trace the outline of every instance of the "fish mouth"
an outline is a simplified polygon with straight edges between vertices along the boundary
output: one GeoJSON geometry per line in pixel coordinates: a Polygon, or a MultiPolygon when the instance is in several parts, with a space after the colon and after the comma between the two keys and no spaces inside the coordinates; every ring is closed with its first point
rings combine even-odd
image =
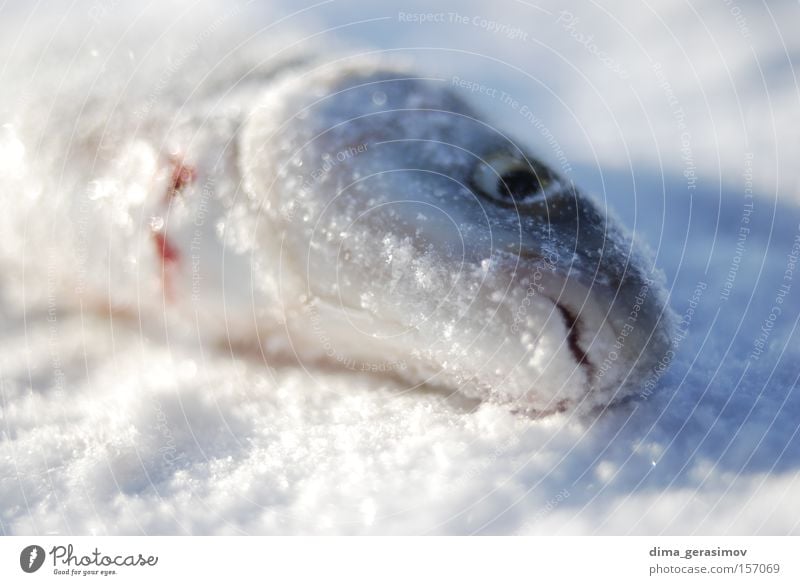
{"type": "Polygon", "coordinates": [[[535,246],[529,246],[524,243],[515,242],[506,244],[505,251],[529,267],[523,268],[518,265],[514,270],[514,277],[526,282],[530,281],[536,274],[540,277],[538,281],[543,297],[549,301],[557,311],[566,332],[565,343],[576,363],[584,370],[589,384],[594,382],[597,369],[586,343],[592,344],[595,338],[608,331],[612,331],[616,334],[609,306],[604,303],[605,296],[595,281],[587,285],[573,274],[567,274],[553,264],[548,264],[546,253],[535,246]]]}
{"type": "MultiPolygon", "coordinates": [[[[619,337],[621,324],[619,311],[621,307],[613,291],[598,280],[581,278],[581,271],[563,270],[558,267],[552,268],[552,272],[545,270],[546,263],[538,269],[542,296],[550,302],[563,327],[563,349],[568,351],[577,367],[583,372],[587,388],[603,389],[614,385],[616,376],[607,370],[606,359],[608,353],[613,352],[615,342],[619,337]]],[[[624,366],[629,358],[627,352],[619,348],[619,355],[612,360],[616,366],[624,366]]]]}
{"type": "Polygon", "coordinates": [[[579,313],[574,312],[565,304],[555,299],[550,298],[551,301],[558,310],[560,314],[567,333],[566,342],[577,364],[585,369],[589,381],[593,381],[596,368],[591,360],[587,351],[581,346],[580,341],[584,328],[584,324],[579,313]]]}

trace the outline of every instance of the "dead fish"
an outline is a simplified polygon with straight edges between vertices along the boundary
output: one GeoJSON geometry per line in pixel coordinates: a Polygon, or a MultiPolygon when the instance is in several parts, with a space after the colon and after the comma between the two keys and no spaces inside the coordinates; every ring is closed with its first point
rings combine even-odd
{"type": "Polygon", "coordinates": [[[669,352],[671,325],[663,281],[647,254],[605,210],[504,131],[493,126],[448,84],[382,59],[350,58],[329,62],[291,58],[266,71],[232,70],[224,76],[174,80],[156,96],[121,85],[103,94],[88,93],[82,107],[56,111],[44,122],[19,117],[4,124],[1,146],[3,198],[10,211],[3,265],[16,278],[12,296],[26,290],[25,304],[55,296],[62,307],[77,299],[85,306],[103,306],[167,325],[173,332],[257,346],[269,362],[290,354],[309,366],[327,362],[358,371],[389,372],[414,386],[429,385],[537,415],[605,406],[634,394],[669,352]]]}

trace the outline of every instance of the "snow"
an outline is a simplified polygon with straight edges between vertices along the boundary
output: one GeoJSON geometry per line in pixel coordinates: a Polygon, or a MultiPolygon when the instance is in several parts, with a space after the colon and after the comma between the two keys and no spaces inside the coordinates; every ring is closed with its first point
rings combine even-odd
{"type": "MultiPolygon", "coordinates": [[[[219,347],[160,337],[145,325],[80,311],[52,318],[47,308],[23,316],[9,303],[0,312],[0,532],[8,534],[334,533],[777,534],[800,533],[800,411],[799,274],[800,222],[797,164],[798,89],[794,69],[800,41],[790,30],[800,8],[788,1],[763,5],[710,2],[591,3],[401,3],[336,2],[311,8],[268,29],[269,24],[298,7],[287,2],[270,13],[250,5],[210,16],[192,4],[175,4],[183,19],[196,20],[203,42],[215,33],[210,21],[271,35],[301,29],[321,37],[401,53],[433,76],[471,80],[509,95],[509,101],[476,91],[469,98],[501,127],[510,128],[549,162],[607,203],[654,253],[656,266],[666,271],[672,309],[683,319],[670,367],[635,399],[592,416],[566,414],[534,419],[434,389],[410,389],[392,376],[333,367],[294,367],[219,347]],[[401,22],[399,13],[442,12],[447,22],[401,22]],[[519,27],[527,37],[499,28],[503,24],[519,27]],[[468,17],[451,24],[450,12],[468,17]]],[[[112,48],[102,36],[77,37],[76,21],[100,18],[106,25],[124,10],[118,3],[100,1],[63,21],[53,5],[50,29],[37,40],[28,9],[22,2],[3,5],[1,21],[15,33],[0,35],[0,78],[8,55],[45,46],[50,37],[61,36],[80,61],[112,48]]],[[[0,169],[17,168],[26,148],[6,125],[0,134],[0,169]]],[[[165,28],[179,19],[159,2],[166,15],[146,15],[165,28]]],[[[32,231],[32,251],[46,249],[46,234],[32,231]]]]}

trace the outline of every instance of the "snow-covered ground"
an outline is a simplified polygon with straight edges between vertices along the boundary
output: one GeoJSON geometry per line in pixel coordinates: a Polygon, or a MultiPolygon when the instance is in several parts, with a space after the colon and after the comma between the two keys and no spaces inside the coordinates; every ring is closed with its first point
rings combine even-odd
{"type": "MultiPolygon", "coordinates": [[[[655,251],[656,264],[667,273],[671,307],[684,319],[671,368],[641,397],[590,419],[561,415],[533,421],[497,406],[468,404],[432,391],[407,391],[395,380],[334,369],[271,368],[251,356],[151,338],[131,324],[87,314],[62,314],[53,322],[45,311],[23,314],[11,304],[0,308],[0,534],[168,533],[505,533],[780,534],[800,532],[800,333],[800,180],[800,94],[794,66],[800,57],[800,6],[792,2],[747,3],[725,0],[701,2],[434,2],[323,2],[305,9],[296,3],[220,5],[210,14],[191,3],[152,2],[144,18],[167,35],[188,23],[201,32],[199,45],[212,61],[216,23],[240,27],[243,42],[301,30],[317,43],[343,43],[404,54],[434,76],[472,80],[499,92],[475,93],[472,99],[497,125],[509,128],[547,160],[604,201],[655,251]],[[535,114],[538,124],[497,96],[502,91],[535,114]],[[410,15],[434,14],[418,23],[410,15]]],[[[98,0],[70,8],[11,2],[0,7],[0,79],[6,92],[35,87],[12,77],[7,62],[28,62],[34,79],[40,52],[72,47],[76,64],[137,41],[110,32],[127,9],[114,0],[98,0]]],[[[175,56],[164,55],[164,71],[175,73],[175,56]]]]}

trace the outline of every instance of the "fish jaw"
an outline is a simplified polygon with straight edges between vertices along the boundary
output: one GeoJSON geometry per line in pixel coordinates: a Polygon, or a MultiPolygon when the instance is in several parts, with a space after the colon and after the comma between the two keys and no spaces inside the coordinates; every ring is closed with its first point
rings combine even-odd
{"type": "Polygon", "coordinates": [[[310,295],[303,297],[285,324],[292,353],[306,363],[326,360],[355,371],[389,371],[404,379],[410,388],[422,386],[436,387],[483,401],[504,404],[517,411],[540,415],[579,409],[584,411],[614,403],[630,395],[635,389],[640,377],[639,373],[651,365],[636,350],[647,332],[634,330],[621,338],[622,317],[608,317],[613,305],[575,279],[556,272],[543,260],[532,273],[513,272],[507,264],[515,262],[507,253],[480,264],[452,268],[453,286],[446,303],[425,302],[425,288],[409,280],[394,293],[399,297],[420,299],[413,309],[389,295],[381,297],[378,292],[385,289],[380,282],[372,289],[365,283],[361,293],[372,298],[368,305],[352,304],[351,299],[310,295]]]}

